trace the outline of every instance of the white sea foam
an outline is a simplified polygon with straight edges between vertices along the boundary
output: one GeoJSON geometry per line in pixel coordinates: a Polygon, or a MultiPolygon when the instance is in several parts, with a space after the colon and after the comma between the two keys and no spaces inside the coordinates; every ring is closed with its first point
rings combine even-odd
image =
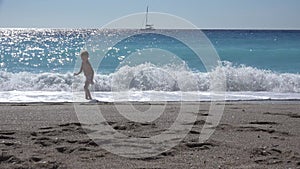
{"type": "MultiPolygon", "coordinates": [[[[147,63],[132,67],[128,66],[121,67],[120,69],[113,73],[107,75],[101,74],[97,74],[95,77],[95,84],[93,87],[96,92],[123,91],[170,91],[183,91],[187,92],[192,91],[209,91],[211,77],[217,76],[219,72],[225,72],[227,80],[226,83],[227,86],[226,91],[243,92],[249,91],[256,92],[296,93],[300,93],[300,74],[296,74],[286,73],[282,74],[264,70],[257,69],[252,67],[243,66],[233,66],[231,63],[223,62],[224,63],[211,72],[194,72],[183,66],[176,66],[172,65],[160,67],[147,63]]],[[[55,73],[44,73],[36,74],[27,72],[13,73],[1,71],[0,74],[0,91],[62,91],[71,92],[73,86],[75,91],[82,89],[82,85],[84,84],[84,76],[79,76],[75,77],[70,73],[63,74],[55,73]]]]}
{"type": "MultiPolygon", "coordinates": [[[[223,100],[232,101],[245,101],[280,100],[300,100],[300,93],[286,93],[264,92],[225,92],[225,99],[214,100],[214,94],[209,92],[183,92],[179,91],[175,92],[149,91],[128,91],[126,92],[92,92],[93,98],[100,101],[109,102],[119,102],[136,101],[140,102],[151,101],[225,101],[223,100]]],[[[4,103],[45,102],[89,102],[84,99],[84,92],[80,92],[72,93],[74,92],[42,91],[2,91],[0,94],[0,103],[4,103]]]]}

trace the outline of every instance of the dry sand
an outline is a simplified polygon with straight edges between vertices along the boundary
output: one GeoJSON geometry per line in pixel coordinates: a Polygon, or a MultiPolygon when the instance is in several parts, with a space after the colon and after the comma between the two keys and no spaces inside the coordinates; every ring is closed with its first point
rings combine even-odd
{"type": "MultiPolygon", "coordinates": [[[[209,103],[188,103],[199,106],[199,111],[182,110],[197,115],[197,120],[188,135],[175,147],[154,157],[135,159],[121,157],[104,150],[85,134],[93,131],[85,130],[78,120],[72,103],[68,103],[0,104],[0,169],[15,168],[21,169],[34,168],[61,169],[111,168],[211,168],[300,168],[300,104],[296,101],[279,102],[267,101],[263,102],[227,102],[223,116],[213,135],[204,143],[199,143],[197,139],[203,125],[203,121],[208,115],[209,103]]],[[[110,125],[116,130],[132,137],[147,138],[169,128],[177,114],[180,103],[167,103],[164,114],[157,120],[151,123],[139,123],[126,120],[118,114],[114,104],[100,103],[99,107],[110,125]]],[[[165,105],[158,103],[135,103],[134,108],[141,110],[146,110],[151,106],[163,107],[165,105]]]]}

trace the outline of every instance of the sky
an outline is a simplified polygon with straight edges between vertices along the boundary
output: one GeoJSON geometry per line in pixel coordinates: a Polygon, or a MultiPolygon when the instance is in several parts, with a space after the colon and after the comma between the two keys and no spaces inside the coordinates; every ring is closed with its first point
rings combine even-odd
{"type": "Polygon", "coordinates": [[[116,19],[127,15],[145,11],[148,4],[151,12],[158,12],[167,13],[181,17],[189,21],[198,27],[204,29],[296,29],[300,29],[300,0],[0,0],[0,28],[100,28],[104,25],[116,19]]]}

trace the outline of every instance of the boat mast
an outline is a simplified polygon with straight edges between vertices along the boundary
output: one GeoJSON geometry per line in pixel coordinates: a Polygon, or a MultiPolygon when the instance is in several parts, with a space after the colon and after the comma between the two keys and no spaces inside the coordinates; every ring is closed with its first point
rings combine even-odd
{"type": "Polygon", "coordinates": [[[148,24],[148,15],[149,7],[147,5],[146,16],[146,28],[148,24]]]}
{"type": "Polygon", "coordinates": [[[148,19],[149,10],[149,6],[147,5],[146,13],[145,22],[146,22],[144,26],[146,26],[141,30],[154,30],[153,24],[149,24],[148,22],[149,18],[148,19]]]}

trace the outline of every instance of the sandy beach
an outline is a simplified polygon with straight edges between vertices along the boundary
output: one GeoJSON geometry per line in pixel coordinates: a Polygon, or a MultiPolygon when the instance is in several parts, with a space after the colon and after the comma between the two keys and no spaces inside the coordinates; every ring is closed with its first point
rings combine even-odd
{"type": "MultiPolygon", "coordinates": [[[[209,103],[191,102],[187,104],[199,105],[199,111],[193,112],[187,109],[182,110],[197,115],[197,119],[189,133],[177,146],[156,156],[147,158],[127,158],[116,155],[102,148],[86,135],[92,131],[84,130],[84,124],[80,124],[77,118],[73,103],[24,103],[20,104],[4,103],[0,104],[0,169],[7,169],[15,168],[22,169],[36,168],[59,169],[114,168],[209,168],[300,168],[300,101],[253,101],[251,102],[226,102],[225,109],[221,121],[210,138],[203,143],[198,142],[199,134],[208,115],[209,103]]],[[[135,108],[141,110],[147,110],[150,106],[165,107],[165,111],[159,119],[149,123],[140,123],[128,121],[118,113],[114,103],[99,103],[98,105],[107,120],[107,124],[111,126],[116,130],[132,137],[146,138],[156,134],[170,127],[176,116],[176,110],[180,107],[179,103],[171,102],[166,105],[159,103],[133,103],[135,108]]]]}

